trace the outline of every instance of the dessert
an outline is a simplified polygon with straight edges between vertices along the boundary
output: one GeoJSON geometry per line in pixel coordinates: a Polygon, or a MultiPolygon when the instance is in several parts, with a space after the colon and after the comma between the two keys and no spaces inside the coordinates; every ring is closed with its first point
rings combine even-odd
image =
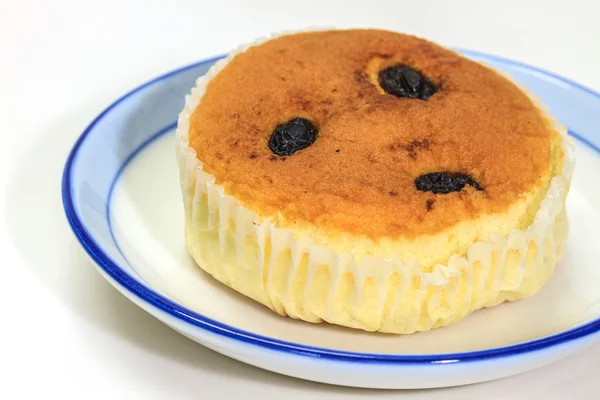
{"type": "Polygon", "coordinates": [[[372,331],[410,333],[450,325],[477,309],[535,294],[550,277],[563,251],[567,228],[564,206],[573,166],[572,146],[563,128],[531,94],[494,70],[426,40],[389,31],[359,29],[304,32],[279,36],[238,50],[211,68],[188,96],[178,124],[178,156],[185,213],[187,249],[199,266],[222,282],[280,314],[312,322],[322,321],[372,331]]]}

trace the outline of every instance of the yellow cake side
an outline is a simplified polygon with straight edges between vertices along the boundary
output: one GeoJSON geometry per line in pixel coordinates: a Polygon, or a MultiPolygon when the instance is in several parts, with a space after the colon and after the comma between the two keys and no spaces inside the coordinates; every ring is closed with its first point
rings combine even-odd
{"type": "Polygon", "coordinates": [[[560,175],[554,177],[532,224],[525,230],[514,229],[507,236],[492,234],[489,241],[474,243],[467,251],[465,256],[453,255],[446,265],[437,264],[431,272],[423,272],[416,261],[404,260],[398,255],[389,259],[368,256],[358,265],[350,252],[340,254],[309,239],[297,240],[292,230],[277,227],[270,219],[259,222],[257,216],[243,207],[219,185],[214,183],[214,177],[204,172],[192,149],[185,146],[185,137],[180,136],[179,155],[185,211],[186,240],[190,253],[199,266],[225,284],[281,314],[311,322],[326,322],[372,331],[396,333],[410,333],[452,324],[477,309],[532,295],[551,277],[558,259],[561,255],[567,231],[564,203],[568,189],[572,167],[572,151],[567,138],[563,137],[564,164],[560,175]]]}

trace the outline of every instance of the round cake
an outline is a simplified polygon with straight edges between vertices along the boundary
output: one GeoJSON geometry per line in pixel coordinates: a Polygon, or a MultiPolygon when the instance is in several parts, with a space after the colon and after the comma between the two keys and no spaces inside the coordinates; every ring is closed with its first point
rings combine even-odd
{"type": "Polygon", "coordinates": [[[573,167],[572,145],[565,130],[530,93],[493,69],[426,40],[389,31],[356,29],[304,32],[279,36],[239,49],[213,66],[188,96],[178,124],[178,154],[185,211],[187,249],[199,266],[223,283],[282,314],[312,322],[322,321],[371,331],[410,333],[452,324],[477,309],[535,294],[550,277],[563,251],[567,228],[564,206],[573,167]]]}

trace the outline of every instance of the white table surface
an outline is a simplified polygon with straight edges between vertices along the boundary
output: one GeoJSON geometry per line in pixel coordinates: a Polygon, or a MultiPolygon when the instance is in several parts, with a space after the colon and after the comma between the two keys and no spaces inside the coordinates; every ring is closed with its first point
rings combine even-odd
{"type": "Polygon", "coordinates": [[[556,72],[600,91],[600,10],[597,1],[496,1],[396,1],[228,1],[107,0],[1,1],[0,6],[0,208],[3,217],[0,226],[0,250],[3,275],[0,279],[0,369],[0,398],[60,398],[163,399],[212,398],[351,399],[355,398],[486,399],[598,398],[600,344],[559,363],[516,377],[465,387],[427,391],[368,391],[322,385],[280,376],[230,360],[182,337],[133,305],[103,280],[87,260],[64,219],[60,194],[60,179],[63,163],[73,142],[89,122],[113,100],[135,86],[166,71],[226,51],[237,44],[274,31],[316,26],[376,26],[419,34],[444,44],[489,52],[526,62],[556,72]]]}

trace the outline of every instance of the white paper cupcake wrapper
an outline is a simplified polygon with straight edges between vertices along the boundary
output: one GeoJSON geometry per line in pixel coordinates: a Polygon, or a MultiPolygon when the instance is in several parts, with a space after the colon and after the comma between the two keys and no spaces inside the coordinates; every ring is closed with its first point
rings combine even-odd
{"type": "Polygon", "coordinates": [[[199,78],[188,96],[178,120],[176,147],[185,212],[186,237],[189,251],[200,267],[234,289],[264,304],[280,314],[313,322],[323,321],[373,331],[397,333],[410,333],[452,324],[475,310],[534,294],[552,276],[557,260],[561,257],[567,234],[567,224],[564,206],[574,166],[574,146],[565,129],[532,94],[522,87],[560,135],[564,157],[562,172],[553,178],[532,224],[525,230],[513,229],[507,236],[492,233],[488,241],[474,243],[465,254],[451,256],[446,265],[437,264],[431,272],[422,272],[416,261],[402,259],[400,254],[388,259],[369,257],[357,263],[351,253],[340,254],[309,239],[297,240],[292,230],[276,226],[270,219],[261,220],[255,213],[239,204],[233,196],[225,194],[223,187],[215,183],[215,177],[205,172],[188,140],[189,119],[204,95],[208,82],[222,70],[235,55],[268,39],[263,38],[253,44],[243,46],[215,64],[205,75],[199,78]]]}

